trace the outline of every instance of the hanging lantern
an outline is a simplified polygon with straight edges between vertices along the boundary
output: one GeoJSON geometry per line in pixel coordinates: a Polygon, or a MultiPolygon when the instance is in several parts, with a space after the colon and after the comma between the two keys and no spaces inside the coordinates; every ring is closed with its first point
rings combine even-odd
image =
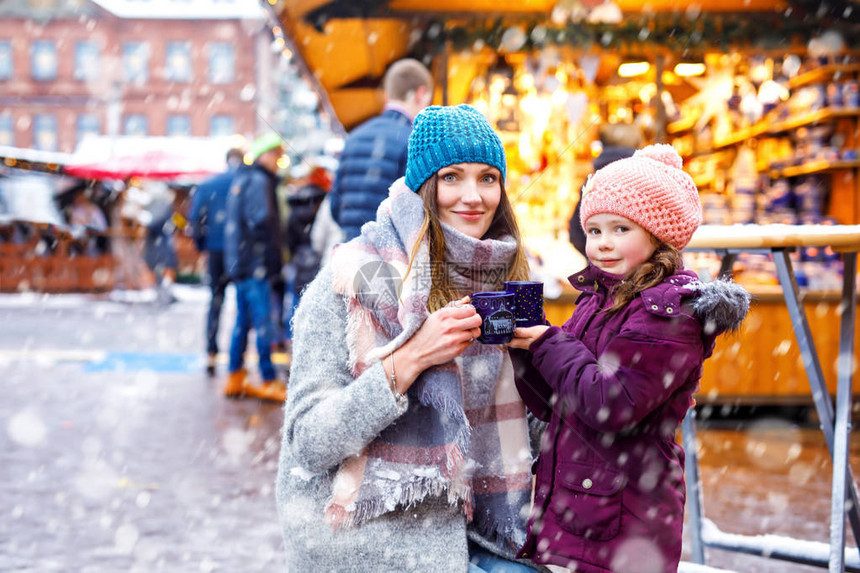
{"type": "Polygon", "coordinates": [[[489,88],[490,105],[496,107],[496,127],[503,131],[518,131],[519,127],[518,111],[519,107],[519,94],[514,85],[514,70],[504,57],[500,56],[489,70],[487,83],[489,88]]]}
{"type": "Polygon", "coordinates": [[[502,92],[499,118],[497,124],[498,129],[505,131],[519,131],[519,94],[512,82],[502,92]]]}

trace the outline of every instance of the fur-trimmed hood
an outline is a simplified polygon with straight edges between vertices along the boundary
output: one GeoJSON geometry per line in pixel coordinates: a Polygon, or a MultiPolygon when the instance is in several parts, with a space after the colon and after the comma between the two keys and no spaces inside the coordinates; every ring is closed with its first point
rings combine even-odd
{"type": "Polygon", "coordinates": [[[646,308],[650,313],[667,317],[676,316],[682,312],[682,307],[687,307],[702,325],[701,334],[705,349],[706,358],[712,353],[716,337],[724,333],[737,331],[748,313],[751,296],[743,287],[731,281],[720,279],[709,282],[702,282],[692,271],[682,270],[659,285],[643,291],[642,295],[646,308]]]}
{"type": "Polygon", "coordinates": [[[741,286],[731,281],[719,279],[707,283],[701,282],[697,283],[698,296],[692,301],[693,312],[703,323],[703,334],[707,336],[715,336],[728,331],[737,331],[748,312],[751,298],[751,294],[741,286]]]}

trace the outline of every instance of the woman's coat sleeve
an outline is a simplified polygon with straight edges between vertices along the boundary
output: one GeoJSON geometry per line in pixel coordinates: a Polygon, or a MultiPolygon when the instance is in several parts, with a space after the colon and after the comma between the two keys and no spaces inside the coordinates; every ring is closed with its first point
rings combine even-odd
{"type": "Polygon", "coordinates": [[[345,299],[333,292],[331,268],[323,269],[304,294],[295,315],[293,356],[283,428],[284,440],[296,461],[307,470],[315,472],[324,471],[339,465],[348,456],[356,455],[384,429],[405,412],[406,407],[396,401],[381,363],[375,363],[356,378],[349,371],[346,332],[347,317],[345,299]]]}

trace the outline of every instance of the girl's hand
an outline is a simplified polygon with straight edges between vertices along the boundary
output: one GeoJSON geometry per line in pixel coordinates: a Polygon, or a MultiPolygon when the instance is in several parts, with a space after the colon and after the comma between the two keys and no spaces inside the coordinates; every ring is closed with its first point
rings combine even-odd
{"type": "Polygon", "coordinates": [[[515,328],[514,337],[508,344],[509,347],[519,349],[528,350],[531,344],[546,332],[549,327],[545,325],[535,325],[537,326],[515,328]]]}
{"type": "MultiPolygon", "coordinates": [[[[397,386],[398,392],[403,393],[409,388],[421,372],[433,366],[446,363],[462,353],[480,334],[481,318],[472,305],[468,304],[470,300],[468,296],[432,313],[410,339],[394,352],[394,358],[396,362],[397,386]]],[[[390,375],[390,361],[387,357],[383,361],[383,366],[390,375]]]]}

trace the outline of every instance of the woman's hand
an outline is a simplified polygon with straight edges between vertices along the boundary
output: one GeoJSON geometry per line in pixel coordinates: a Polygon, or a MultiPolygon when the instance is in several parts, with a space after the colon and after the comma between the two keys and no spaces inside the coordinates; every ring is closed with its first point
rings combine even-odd
{"type": "Polygon", "coordinates": [[[515,328],[514,333],[514,338],[508,344],[509,347],[519,349],[528,350],[531,344],[544,334],[549,327],[544,325],[539,325],[535,326],[515,328]]]}
{"type": "MultiPolygon", "coordinates": [[[[468,296],[432,313],[410,339],[395,351],[397,389],[400,394],[408,389],[421,372],[433,366],[446,363],[462,353],[480,334],[481,318],[472,305],[468,304],[470,300],[468,296]]],[[[386,357],[383,361],[383,366],[390,377],[391,371],[390,360],[386,357]]]]}

